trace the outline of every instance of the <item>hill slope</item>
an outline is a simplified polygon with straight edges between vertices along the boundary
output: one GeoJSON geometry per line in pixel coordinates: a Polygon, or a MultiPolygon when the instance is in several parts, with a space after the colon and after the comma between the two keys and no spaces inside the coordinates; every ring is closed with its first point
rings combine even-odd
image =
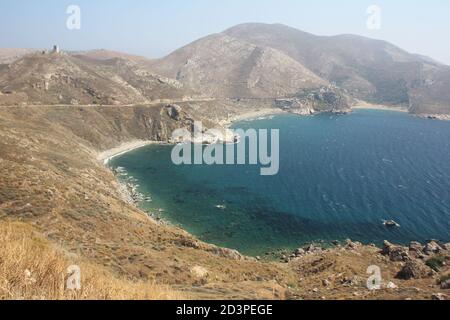
{"type": "Polygon", "coordinates": [[[416,54],[411,54],[387,42],[353,35],[343,35],[327,37],[314,35],[280,24],[275,25],[251,23],[236,26],[221,33],[205,37],[186,46],[161,59],[152,61],[149,65],[153,71],[178,80],[188,87],[194,88],[208,95],[217,97],[248,98],[283,98],[295,96],[307,89],[317,89],[332,83],[343,92],[357,99],[379,104],[408,106],[411,112],[418,114],[450,114],[450,100],[447,93],[450,83],[447,76],[448,67],[416,54]]]}
{"type": "MultiPolygon", "coordinates": [[[[435,273],[422,262],[434,257],[449,259],[450,244],[428,244],[423,253],[421,245],[415,244],[410,248],[393,247],[383,255],[380,249],[351,242],[335,248],[323,249],[311,246],[293,256],[288,252],[279,252],[285,257],[277,262],[263,257],[263,261],[243,256],[236,252],[204,243],[176,227],[158,223],[133,205],[125,200],[115,176],[97,158],[99,152],[133,139],[167,141],[173,129],[182,125],[169,116],[164,104],[148,107],[81,107],[71,108],[54,106],[28,107],[0,107],[0,240],[5,243],[0,251],[0,298],[12,299],[67,298],[62,279],[68,266],[75,263],[82,268],[82,290],[76,298],[110,299],[117,298],[169,298],[184,297],[206,299],[430,299],[432,295],[441,291],[440,282],[449,272],[448,264],[435,273]],[[369,291],[366,286],[367,267],[371,265],[378,265],[383,272],[383,286],[381,290],[369,291]],[[406,267],[410,260],[424,273],[415,273],[407,280],[395,278],[399,271],[406,267]],[[398,288],[386,287],[391,280],[398,288]],[[27,274],[36,281],[27,282],[27,274]],[[161,283],[172,287],[160,287],[161,283]]],[[[184,103],[183,109],[188,115],[196,107],[190,103],[184,103]]]]}
{"type": "Polygon", "coordinates": [[[285,97],[297,93],[300,89],[317,88],[327,85],[327,81],[320,78],[292,58],[277,50],[266,46],[259,46],[222,34],[215,34],[199,40],[181,49],[162,59],[153,62],[151,68],[157,73],[176,79],[189,87],[197,89],[203,93],[214,97],[251,98],[285,97]]]}
{"type": "Polygon", "coordinates": [[[110,60],[97,60],[82,56],[77,57],[65,54],[45,54],[37,53],[25,56],[8,65],[3,65],[0,69],[0,89],[3,93],[0,97],[0,104],[16,104],[20,103],[33,104],[60,104],[83,105],[95,104],[114,105],[139,104],[163,97],[167,99],[177,98],[181,99],[191,92],[182,90],[181,86],[175,82],[154,75],[140,67],[135,63],[129,60],[118,58],[110,60]]]}
{"type": "Polygon", "coordinates": [[[223,34],[260,46],[265,46],[277,49],[304,65],[315,73],[349,92],[355,97],[375,103],[413,105],[411,111],[418,113],[450,113],[450,101],[444,87],[450,88],[450,82],[445,74],[447,67],[434,62],[430,59],[409,53],[387,42],[351,35],[344,35],[328,37],[317,36],[282,25],[254,24],[243,24],[227,30],[223,34]]]}
{"type": "Polygon", "coordinates": [[[13,62],[18,59],[19,59],[25,55],[26,55],[34,52],[38,50],[31,49],[15,48],[0,48],[0,64],[8,64],[13,62]]]}

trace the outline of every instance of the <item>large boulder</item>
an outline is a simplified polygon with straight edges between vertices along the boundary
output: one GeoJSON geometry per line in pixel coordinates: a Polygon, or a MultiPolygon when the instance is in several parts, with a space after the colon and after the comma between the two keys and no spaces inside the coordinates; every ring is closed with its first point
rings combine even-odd
{"type": "Polygon", "coordinates": [[[444,301],[448,299],[447,295],[441,293],[437,293],[432,295],[432,300],[440,301],[444,301]]]}
{"type": "Polygon", "coordinates": [[[361,247],[363,245],[359,242],[353,242],[352,240],[348,239],[344,242],[346,243],[346,248],[349,249],[355,250],[361,247]]]}
{"type": "Polygon", "coordinates": [[[207,269],[201,266],[195,266],[191,268],[190,271],[192,275],[196,281],[196,283],[200,285],[204,285],[207,284],[209,275],[209,273],[207,269]]]}
{"type": "Polygon", "coordinates": [[[317,246],[313,245],[315,244],[311,244],[307,246],[304,250],[308,253],[314,253],[321,252],[323,249],[321,247],[317,246]]]}
{"type": "Polygon", "coordinates": [[[423,251],[423,245],[421,243],[414,241],[412,241],[409,246],[409,250],[413,252],[420,253],[423,251]]]}
{"type": "Polygon", "coordinates": [[[397,274],[397,278],[404,280],[417,279],[427,278],[431,276],[432,276],[432,270],[426,266],[423,262],[416,260],[412,260],[407,262],[406,263],[402,270],[397,274]]]}
{"type": "Polygon", "coordinates": [[[410,260],[409,251],[407,248],[401,246],[395,245],[387,241],[384,241],[384,244],[382,252],[383,255],[389,256],[389,259],[394,262],[403,262],[408,261],[410,260]]]}
{"type": "Polygon", "coordinates": [[[434,240],[430,241],[425,245],[424,250],[423,250],[425,254],[430,255],[437,254],[441,252],[442,251],[442,247],[435,241],[434,240]]]}
{"type": "Polygon", "coordinates": [[[222,257],[227,258],[234,260],[243,260],[246,258],[243,256],[236,250],[225,248],[215,246],[211,246],[211,248],[207,250],[215,255],[222,257]]]}
{"type": "Polygon", "coordinates": [[[192,275],[197,278],[199,279],[203,279],[208,277],[209,273],[207,269],[201,266],[195,266],[190,269],[192,275]]]}
{"type": "Polygon", "coordinates": [[[450,289],[450,279],[446,279],[446,280],[441,281],[440,285],[441,287],[441,289],[450,289]]]}

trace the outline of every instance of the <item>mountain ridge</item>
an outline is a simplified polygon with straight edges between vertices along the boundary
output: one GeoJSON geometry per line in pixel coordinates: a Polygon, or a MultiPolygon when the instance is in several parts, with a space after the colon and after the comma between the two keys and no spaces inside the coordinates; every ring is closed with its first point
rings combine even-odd
{"type": "MultiPolygon", "coordinates": [[[[376,104],[398,105],[408,107],[413,113],[424,114],[429,113],[450,114],[450,101],[447,97],[443,88],[447,85],[445,73],[446,66],[438,64],[427,58],[410,53],[384,40],[376,40],[361,36],[354,35],[318,36],[280,24],[247,23],[232,27],[222,32],[199,39],[173,52],[165,57],[153,61],[150,68],[156,72],[171,76],[190,74],[190,78],[180,79],[188,86],[195,85],[199,91],[203,89],[198,75],[212,74],[219,79],[229,79],[230,70],[222,71],[208,64],[191,66],[187,63],[191,60],[209,59],[213,55],[216,65],[223,67],[227,60],[234,59],[241,63],[246,56],[239,56],[240,51],[228,51],[229,56],[205,52],[201,49],[208,46],[221,48],[221,39],[235,39],[251,47],[270,48],[299,63],[303,70],[307,70],[324,81],[332,83],[356,99],[376,104]],[[426,94],[428,85],[436,95],[440,94],[446,99],[442,99],[426,94]],[[440,74],[441,85],[433,85],[440,74]],[[212,38],[217,41],[212,44],[212,38]]],[[[220,87],[212,81],[207,81],[207,91],[218,92],[220,87]]],[[[248,86],[250,79],[242,77],[236,81],[248,86]]],[[[291,74],[282,74],[287,83],[292,83],[291,74]]],[[[297,87],[299,91],[305,88],[297,87]]]]}
{"type": "MultiPolygon", "coordinates": [[[[125,105],[146,103],[152,101],[192,99],[196,97],[216,99],[296,99],[300,96],[313,96],[320,91],[329,91],[349,102],[341,111],[348,109],[360,100],[376,105],[399,106],[407,109],[413,114],[444,118],[450,115],[450,67],[438,63],[430,58],[410,53],[384,40],[376,40],[356,35],[318,36],[281,24],[246,23],[229,28],[222,32],[209,35],[184,46],[160,59],[153,59],[107,50],[95,50],[58,55],[65,56],[67,69],[81,69],[80,73],[68,74],[61,72],[65,80],[72,78],[68,83],[53,83],[54,78],[46,79],[36,74],[30,74],[26,68],[15,68],[21,61],[30,62],[30,56],[38,57],[41,53],[28,54],[18,57],[12,62],[0,65],[0,104],[77,104],[125,105]],[[58,95],[54,90],[64,92],[58,95]]],[[[46,65],[34,66],[43,70],[55,68],[51,64],[65,59],[46,53],[34,63],[53,57],[46,65]]],[[[301,113],[309,114],[310,102],[300,104],[301,113]]],[[[335,110],[337,106],[329,106],[326,110],[335,110]]],[[[28,69],[33,70],[33,64],[28,62],[28,69]]],[[[316,101],[313,105],[322,104],[316,101]]],[[[9,49],[9,53],[16,51],[9,49]]]]}

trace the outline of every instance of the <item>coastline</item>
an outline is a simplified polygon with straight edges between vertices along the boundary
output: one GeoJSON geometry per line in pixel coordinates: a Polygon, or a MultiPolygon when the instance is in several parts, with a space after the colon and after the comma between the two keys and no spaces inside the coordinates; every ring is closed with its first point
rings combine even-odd
{"type": "MultiPolygon", "coordinates": [[[[150,145],[165,144],[169,144],[170,142],[146,140],[131,140],[133,141],[126,142],[116,147],[104,151],[98,152],[97,159],[106,165],[114,158],[137,149],[150,145]]],[[[234,123],[241,121],[250,121],[260,118],[284,114],[293,114],[278,108],[272,107],[274,108],[265,108],[248,111],[230,116],[220,121],[217,123],[225,129],[229,129],[234,123]]],[[[366,102],[358,101],[357,105],[350,107],[354,110],[381,110],[401,112],[407,113],[408,112],[407,108],[401,107],[394,107],[382,105],[371,104],[366,102]]],[[[423,117],[429,117],[433,115],[423,115],[423,117]]]]}
{"type": "Polygon", "coordinates": [[[98,153],[97,158],[100,161],[105,165],[106,165],[114,158],[137,149],[150,145],[164,144],[164,142],[147,140],[134,140],[129,142],[123,143],[120,146],[110,149],[98,153]]]}
{"type": "Polygon", "coordinates": [[[409,112],[407,108],[403,107],[398,107],[388,106],[384,105],[372,104],[365,102],[357,101],[359,102],[355,105],[351,107],[354,110],[378,110],[391,111],[407,113],[409,112]]]}
{"type": "Polygon", "coordinates": [[[450,115],[442,114],[419,114],[417,115],[419,118],[435,120],[446,121],[450,121],[450,115]]]}
{"type": "MultiPolygon", "coordinates": [[[[115,170],[109,167],[116,177],[119,184],[119,192],[124,201],[142,211],[153,223],[164,225],[172,225],[171,223],[154,212],[149,211],[140,206],[140,202],[144,201],[146,197],[137,190],[138,186],[133,182],[125,182],[120,180],[115,170]]],[[[108,163],[114,158],[140,148],[150,145],[173,145],[169,142],[145,140],[135,140],[123,143],[117,147],[98,153],[97,159],[102,162],[108,168],[108,163]]],[[[257,120],[266,117],[284,114],[292,114],[281,109],[275,108],[263,108],[237,114],[230,116],[226,119],[218,122],[221,126],[230,126],[236,122],[257,120]]],[[[372,110],[381,110],[408,113],[407,108],[401,108],[378,105],[363,104],[362,106],[354,106],[353,109],[372,110]]],[[[311,243],[321,243],[321,239],[311,242],[311,243]]],[[[305,242],[300,245],[308,245],[310,242],[305,242]]],[[[280,248],[279,251],[283,251],[287,248],[280,248]]],[[[330,247],[333,243],[329,241],[330,247]]],[[[152,198],[149,194],[147,197],[152,198]]]]}
{"type": "MultiPolygon", "coordinates": [[[[121,181],[115,171],[108,167],[109,162],[114,158],[149,145],[165,145],[170,144],[170,142],[146,140],[131,140],[133,141],[126,142],[116,147],[106,150],[97,153],[97,160],[102,162],[103,165],[111,170],[114,174],[118,183],[118,191],[124,201],[129,204],[146,213],[146,216],[154,223],[159,224],[170,225],[170,222],[143,209],[138,205],[144,196],[137,191],[137,187],[134,183],[130,182],[121,181]]],[[[229,117],[225,120],[219,121],[219,125],[228,130],[233,123],[240,121],[250,121],[257,118],[286,113],[285,111],[275,108],[266,108],[264,109],[254,110],[229,117]]]]}
{"type": "Polygon", "coordinates": [[[240,114],[237,114],[220,121],[219,122],[220,125],[226,128],[229,128],[233,123],[241,121],[250,121],[258,118],[265,117],[282,114],[287,114],[287,112],[282,110],[283,109],[275,108],[263,108],[265,109],[260,109],[248,111],[240,114]]]}

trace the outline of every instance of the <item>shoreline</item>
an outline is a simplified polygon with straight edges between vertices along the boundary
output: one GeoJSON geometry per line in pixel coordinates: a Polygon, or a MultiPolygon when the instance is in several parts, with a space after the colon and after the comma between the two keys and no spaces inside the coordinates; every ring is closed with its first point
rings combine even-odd
{"type": "MultiPolygon", "coordinates": [[[[138,199],[140,196],[145,197],[136,191],[137,185],[132,182],[127,182],[121,181],[112,168],[107,166],[112,159],[132,151],[151,145],[172,145],[170,142],[146,140],[134,140],[123,143],[117,147],[100,152],[98,152],[97,159],[103,163],[107,168],[113,172],[119,185],[119,191],[124,201],[141,211],[153,222],[157,224],[175,226],[163,217],[156,214],[145,209],[138,204],[145,198],[138,199]]],[[[284,114],[288,115],[292,113],[276,108],[264,108],[236,114],[218,122],[222,127],[227,128],[236,122],[258,120],[262,118],[284,114]]],[[[374,110],[391,111],[405,113],[409,113],[406,108],[378,105],[362,104],[364,105],[353,106],[352,109],[357,110],[374,110]]],[[[324,248],[331,248],[334,246],[333,241],[324,242],[324,239],[318,239],[313,241],[297,244],[301,246],[306,246],[310,244],[319,244],[324,248]]],[[[291,249],[289,247],[274,249],[277,253],[291,249]]],[[[362,243],[361,246],[372,246],[368,243],[362,243]]],[[[416,115],[420,117],[429,117],[432,115],[416,115]]],[[[402,245],[408,245],[405,243],[399,243],[402,245]]],[[[249,257],[254,255],[245,255],[249,257]]],[[[195,239],[197,236],[192,235],[195,239]]],[[[343,243],[342,239],[339,243],[343,243]]],[[[209,244],[211,242],[205,242],[209,244]]]]}
{"type": "Polygon", "coordinates": [[[134,140],[132,141],[123,143],[115,148],[109,149],[98,153],[97,158],[100,161],[105,165],[106,165],[114,158],[124,154],[143,147],[150,145],[160,145],[165,144],[165,142],[148,140],[134,140]]]}
{"type": "Polygon", "coordinates": [[[417,117],[424,119],[436,120],[445,121],[450,121],[450,115],[442,114],[418,114],[417,117]]]}
{"type": "Polygon", "coordinates": [[[218,122],[219,124],[225,128],[229,128],[232,124],[237,123],[235,122],[246,121],[257,120],[258,118],[272,116],[282,114],[287,114],[288,112],[281,110],[283,109],[275,108],[263,108],[265,109],[260,109],[248,111],[240,114],[236,114],[218,122]]]}
{"type": "MultiPolygon", "coordinates": [[[[114,158],[124,154],[149,145],[166,145],[171,143],[168,141],[142,140],[133,140],[131,141],[122,143],[122,144],[116,147],[109,149],[103,151],[97,152],[97,160],[101,161],[105,166],[114,158]]],[[[267,108],[265,109],[255,110],[232,116],[217,123],[225,129],[228,129],[233,123],[241,121],[250,121],[257,118],[270,116],[273,115],[284,114],[288,112],[275,108],[267,108]]]]}
{"type": "Polygon", "coordinates": [[[396,112],[409,113],[408,109],[404,107],[396,107],[383,105],[379,105],[366,103],[361,102],[356,105],[351,107],[352,110],[375,110],[392,111],[396,112]]]}

